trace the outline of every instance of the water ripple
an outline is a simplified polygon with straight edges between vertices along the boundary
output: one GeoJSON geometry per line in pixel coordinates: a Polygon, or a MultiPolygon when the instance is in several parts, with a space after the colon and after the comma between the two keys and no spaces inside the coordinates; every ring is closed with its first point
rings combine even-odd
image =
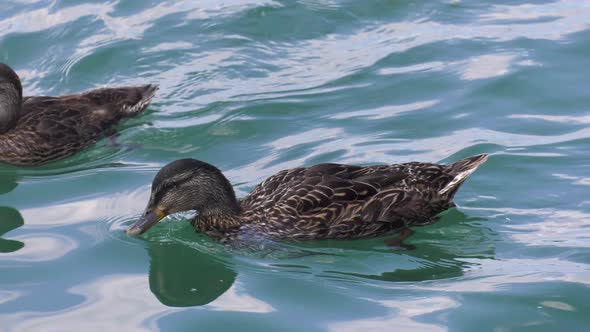
{"type": "Polygon", "coordinates": [[[6,2],[0,12],[0,60],[16,67],[28,95],[64,94],[107,85],[158,83],[161,88],[149,111],[120,127],[120,141],[141,144],[139,150],[112,150],[102,143],[71,159],[41,168],[19,169],[1,166],[2,241],[0,288],[0,321],[10,331],[111,330],[115,328],[133,331],[211,329],[298,327],[305,330],[475,330],[483,324],[494,330],[555,329],[578,330],[588,325],[583,300],[588,284],[588,223],[590,212],[587,143],[590,138],[587,91],[585,87],[590,5],[582,1],[510,2],[491,4],[479,1],[407,2],[376,1],[371,3],[324,0],[291,2],[264,0],[134,2],[123,0],[93,3],[37,0],[6,2]],[[280,170],[322,162],[366,164],[414,161],[446,162],[481,152],[492,153],[490,160],[470,178],[456,198],[459,207],[444,214],[440,222],[420,229],[408,240],[418,248],[413,251],[391,251],[380,239],[273,244],[276,252],[245,252],[230,249],[193,230],[189,214],[168,218],[140,238],[130,238],[123,231],[144,210],[154,173],[169,160],[191,157],[208,161],[220,167],[243,196],[264,179],[280,170]]]}
{"type": "Polygon", "coordinates": [[[76,241],[68,237],[52,233],[31,233],[24,236],[18,236],[13,238],[21,241],[25,244],[23,248],[17,251],[9,253],[3,253],[1,257],[7,261],[22,262],[40,262],[56,260],[75,250],[79,246],[76,241]]]}

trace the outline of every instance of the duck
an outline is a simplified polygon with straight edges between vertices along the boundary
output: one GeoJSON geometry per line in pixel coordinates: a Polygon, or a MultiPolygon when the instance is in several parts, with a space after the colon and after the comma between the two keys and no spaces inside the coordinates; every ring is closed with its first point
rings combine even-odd
{"type": "Polygon", "coordinates": [[[153,98],[158,87],[151,84],[141,86],[94,89],[83,93],[55,97],[45,96],[24,96],[20,78],[14,70],[6,64],[0,63],[0,162],[17,166],[36,166],[63,159],[93,145],[102,138],[116,134],[114,126],[125,119],[143,112],[153,98]]]}
{"type": "Polygon", "coordinates": [[[178,212],[196,210],[198,214],[190,221],[196,230],[220,242],[229,244],[256,239],[266,239],[274,241],[298,241],[340,239],[359,239],[397,234],[398,236],[384,241],[389,246],[410,249],[414,247],[401,242],[413,233],[411,227],[428,225],[438,221],[442,212],[455,206],[453,199],[459,188],[474,171],[488,159],[488,154],[480,154],[445,165],[422,162],[414,162],[384,165],[359,166],[331,163],[326,163],[280,171],[256,186],[247,196],[238,201],[230,182],[216,166],[194,159],[180,159],[165,165],[153,179],[149,201],[145,210],[139,219],[125,231],[131,236],[141,235],[165,217],[178,212]]]}

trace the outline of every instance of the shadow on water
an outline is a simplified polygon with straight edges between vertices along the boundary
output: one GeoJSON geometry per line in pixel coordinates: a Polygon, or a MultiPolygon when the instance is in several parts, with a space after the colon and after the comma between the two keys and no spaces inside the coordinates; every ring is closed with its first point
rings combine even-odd
{"type": "Polygon", "coordinates": [[[18,177],[15,171],[15,170],[9,168],[5,169],[0,164],[0,195],[5,194],[10,192],[16,188],[18,184],[17,179],[18,181],[18,177]]]}
{"type": "MultiPolygon", "coordinates": [[[[11,207],[0,206],[0,236],[25,224],[22,216],[19,211],[11,207]]],[[[8,253],[16,251],[24,247],[24,243],[20,241],[4,239],[0,237],[0,253],[8,253]]]]}
{"type": "MultiPolygon", "coordinates": [[[[24,221],[22,216],[19,211],[14,208],[6,206],[0,206],[0,237],[6,233],[24,225],[24,221]]],[[[18,177],[16,173],[13,169],[7,168],[9,169],[0,169],[0,195],[7,194],[16,188],[18,184],[18,177]]],[[[16,251],[24,247],[24,243],[20,241],[4,239],[5,238],[0,238],[0,253],[8,253],[16,251]]]]}
{"type": "Polygon", "coordinates": [[[467,261],[474,258],[483,259],[494,259],[495,251],[494,239],[496,235],[492,230],[480,224],[481,218],[469,217],[457,209],[452,209],[443,215],[442,220],[435,224],[415,229],[416,233],[404,242],[417,246],[415,250],[405,250],[391,249],[383,245],[383,238],[346,242],[331,241],[324,243],[319,242],[312,244],[314,250],[319,250],[331,252],[339,252],[343,258],[335,258],[329,269],[323,268],[323,276],[336,279],[354,279],[358,278],[394,282],[424,281],[460,277],[475,264],[467,261]],[[327,249],[317,248],[318,245],[326,246],[326,244],[332,248],[327,249]],[[389,261],[391,264],[384,265],[383,261],[389,261]],[[356,264],[351,264],[351,259],[356,261],[356,264]],[[340,247],[340,251],[333,250],[340,247]]]}
{"type": "Polygon", "coordinates": [[[187,228],[180,224],[168,228],[168,232],[153,235],[148,240],[147,247],[150,258],[149,282],[151,291],[162,304],[175,307],[201,306],[214,301],[232,286],[237,277],[237,270],[220,257],[228,254],[232,257],[242,257],[239,270],[245,273],[249,270],[258,273],[276,273],[277,269],[287,274],[300,278],[303,272],[338,281],[377,280],[391,282],[403,282],[424,281],[459,277],[475,266],[468,261],[473,258],[493,259],[495,254],[495,234],[480,223],[483,219],[469,216],[454,208],[444,215],[441,221],[436,224],[420,228],[407,242],[416,245],[416,250],[397,250],[386,247],[383,243],[384,238],[352,241],[323,241],[300,243],[282,243],[262,251],[234,250],[226,247],[222,249],[217,245],[212,245],[212,241],[195,235],[194,231],[186,232],[187,228]]]}
{"type": "Polygon", "coordinates": [[[165,305],[175,307],[199,306],[207,304],[215,300],[232,286],[237,276],[236,272],[214,256],[200,252],[190,247],[180,243],[158,243],[150,242],[148,248],[150,259],[150,266],[149,279],[150,289],[160,302],[165,305]]]}

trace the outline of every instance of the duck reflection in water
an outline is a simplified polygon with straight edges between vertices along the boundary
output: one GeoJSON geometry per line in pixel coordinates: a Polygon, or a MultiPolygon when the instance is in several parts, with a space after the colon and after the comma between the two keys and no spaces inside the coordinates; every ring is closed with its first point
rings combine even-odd
{"type": "MultiPolygon", "coordinates": [[[[11,207],[4,206],[0,206],[0,236],[2,236],[10,231],[15,229],[24,225],[24,221],[22,216],[19,211],[11,207]]],[[[24,247],[24,243],[20,241],[0,238],[0,253],[8,253],[17,251],[24,247]]]]}
{"type": "MultiPolygon", "coordinates": [[[[374,266],[370,266],[370,259],[365,259],[359,264],[358,268],[347,266],[339,271],[333,270],[329,273],[342,277],[360,278],[393,282],[412,282],[454,278],[463,276],[470,270],[477,267],[479,262],[495,258],[495,244],[498,240],[498,235],[492,230],[480,224],[482,218],[469,216],[457,209],[451,209],[441,217],[441,221],[432,227],[420,229],[414,240],[418,244],[416,250],[395,254],[391,253],[387,250],[377,250],[386,254],[391,254],[389,269],[385,266],[382,272],[374,273],[374,266]],[[367,263],[370,267],[367,270],[367,263]]],[[[366,246],[367,244],[359,243],[358,246],[366,246]]],[[[381,255],[378,261],[382,261],[381,255]]],[[[334,242],[330,244],[338,245],[334,242]]]]}
{"type": "Polygon", "coordinates": [[[178,243],[157,243],[151,242],[148,248],[149,255],[151,260],[150,264],[149,281],[151,291],[162,304],[174,307],[201,306],[212,302],[229,289],[235,281],[237,274],[233,269],[221,260],[213,256],[198,251],[188,246],[178,243]]]}
{"type": "MultiPolygon", "coordinates": [[[[460,277],[477,265],[477,261],[493,259],[495,252],[494,243],[497,236],[493,231],[478,224],[481,218],[471,217],[456,209],[453,209],[442,217],[441,224],[417,234],[416,241],[421,245],[414,251],[392,252],[388,247],[383,247],[379,238],[363,241],[321,241],[285,247],[277,246],[268,249],[280,251],[274,255],[255,256],[261,259],[275,261],[269,265],[288,274],[304,271],[312,271],[334,282],[359,278],[392,282],[413,282],[460,277]],[[383,262],[383,254],[391,256],[391,264],[384,265],[382,272],[374,272],[375,266],[366,266],[375,256],[383,262]],[[351,256],[356,256],[359,263],[351,265],[351,256]],[[358,255],[366,256],[366,259],[358,259],[358,255]]],[[[163,305],[176,307],[199,306],[211,303],[231,288],[237,277],[237,273],[233,267],[212,253],[205,253],[203,248],[196,249],[184,243],[174,242],[148,241],[148,251],[151,260],[149,278],[150,290],[163,305]]]]}
{"type": "MultiPolygon", "coordinates": [[[[22,216],[19,211],[14,208],[6,206],[0,206],[0,236],[1,236],[15,229],[24,225],[24,221],[22,216]]],[[[0,172],[0,195],[8,193],[15,189],[18,183],[17,180],[18,178],[15,172],[11,169],[2,169],[0,172]]],[[[7,253],[16,251],[24,247],[24,242],[0,238],[0,253],[7,253]]]]}
{"type": "Polygon", "coordinates": [[[9,168],[5,168],[0,165],[0,195],[5,194],[10,192],[16,188],[18,183],[17,184],[18,177],[16,173],[13,169],[9,168]]]}

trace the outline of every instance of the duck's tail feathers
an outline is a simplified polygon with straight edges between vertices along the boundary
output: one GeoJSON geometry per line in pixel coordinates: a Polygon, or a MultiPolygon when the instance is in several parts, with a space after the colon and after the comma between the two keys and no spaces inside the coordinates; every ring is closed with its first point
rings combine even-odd
{"type": "Polygon", "coordinates": [[[143,86],[126,88],[134,91],[130,91],[130,97],[132,96],[133,101],[125,103],[122,108],[123,112],[129,116],[134,115],[141,112],[145,110],[155,95],[156,91],[158,90],[158,86],[150,84],[143,86]]]}
{"type": "Polygon", "coordinates": [[[439,195],[447,195],[451,197],[456,193],[460,186],[474,171],[488,159],[488,154],[482,154],[463,159],[451,164],[446,166],[446,171],[451,175],[455,177],[439,191],[439,195]]]}

